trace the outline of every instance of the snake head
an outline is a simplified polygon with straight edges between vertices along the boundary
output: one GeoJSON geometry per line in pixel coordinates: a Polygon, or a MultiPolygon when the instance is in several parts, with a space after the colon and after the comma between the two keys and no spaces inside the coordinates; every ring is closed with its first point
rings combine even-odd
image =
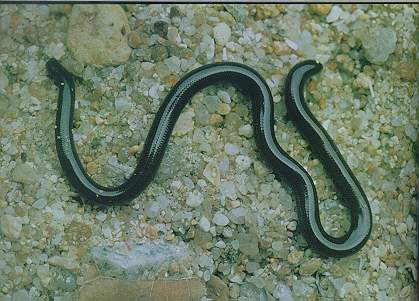
{"type": "Polygon", "coordinates": [[[76,76],[75,76],[63,67],[56,59],[52,58],[51,57],[46,64],[47,72],[48,77],[54,81],[55,85],[60,86],[63,82],[67,81],[72,83],[75,79],[80,80],[82,79],[76,76]]]}

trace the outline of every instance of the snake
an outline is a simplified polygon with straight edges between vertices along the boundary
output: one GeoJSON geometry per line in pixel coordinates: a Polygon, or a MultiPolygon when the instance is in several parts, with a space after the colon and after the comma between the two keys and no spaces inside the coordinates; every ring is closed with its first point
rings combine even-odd
{"type": "Polygon", "coordinates": [[[238,88],[251,102],[254,133],[256,144],[266,163],[275,175],[289,187],[295,200],[298,220],[298,227],[310,247],[321,255],[333,257],[344,257],[355,253],[361,249],[368,240],[372,226],[372,214],[367,197],[361,186],[331,138],[309,109],[304,97],[304,90],[308,79],[322,70],[322,64],[314,60],[301,61],[291,68],[285,80],[284,95],[288,118],[294,123],[297,129],[308,142],[311,150],[321,161],[332,180],[343,203],[350,211],[350,226],[343,236],[337,237],[329,235],[323,227],[320,220],[319,203],[315,185],[307,171],[281,148],[275,136],[274,104],[271,90],[261,75],[254,69],[244,64],[233,62],[217,62],[201,66],[191,71],[181,78],[169,91],[156,114],[141,151],[138,156],[136,167],[126,181],[114,187],[103,186],[94,181],[85,170],[77,154],[72,132],[75,101],[75,76],[55,59],[51,58],[46,63],[47,74],[58,88],[58,97],[55,130],[55,143],[59,161],[70,184],[82,198],[93,204],[104,206],[125,205],[138,196],[149,185],[157,171],[166,150],[170,136],[183,109],[197,92],[210,85],[221,82],[227,82],[238,88]]]}

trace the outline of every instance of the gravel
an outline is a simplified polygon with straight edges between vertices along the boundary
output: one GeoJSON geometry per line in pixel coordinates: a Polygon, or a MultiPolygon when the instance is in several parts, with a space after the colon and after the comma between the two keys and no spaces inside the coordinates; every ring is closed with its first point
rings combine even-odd
{"type": "MultiPolygon", "coordinates": [[[[418,111],[417,73],[413,67],[417,63],[416,18],[418,6],[396,4],[380,5],[358,4],[303,4],[113,5],[11,5],[1,5],[0,20],[0,276],[0,300],[76,300],[88,283],[103,276],[119,278],[122,289],[126,279],[179,281],[179,290],[187,290],[192,280],[207,288],[206,299],[243,301],[266,300],[414,300],[417,291],[415,265],[417,242],[415,189],[418,179],[418,163],[412,150],[418,151],[418,111]],[[350,257],[339,259],[321,257],[311,249],[298,231],[298,221],[292,194],[271,172],[256,145],[253,130],[250,98],[227,82],[209,86],[195,95],[180,116],[157,174],[145,191],[127,206],[102,208],[87,204],[73,191],[60,166],[55,150],[54,131],[57,89],[46,75],[45,61],[54,57],[84,80],[76,85],[74,138],[80,159],[93,179],[105,186],[122,184],[133,170],[154,117],[165,97],[176,82],[189,71],[205,64],[227,60],[246,64],[256,69],[271,88],[275,104],[275,135],[282,148],[305,167],[315,182],[320,202],[320,219],[328,234],[341,237],[349,227],[350,219],[322,165],[287,118],[282,93],[285,76],[294,64],[305,59],[316,59],[324,65],[323,71],[308,82],[306,93],[309,108],[332,137],[363,188],[371,204],[374,224],[370,239],[360,251],[350,257]],[[187,254],[187,260],[177,259],[187,254]]],[[[166,296],[164,292],[152,291],[157,296],[166,296]]]]}

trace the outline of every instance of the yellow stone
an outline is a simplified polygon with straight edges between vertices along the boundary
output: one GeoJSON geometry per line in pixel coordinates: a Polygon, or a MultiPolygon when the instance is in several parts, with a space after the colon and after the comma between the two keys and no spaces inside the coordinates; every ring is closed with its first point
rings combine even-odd
{"type": "Polygon", "coordinates": [[[323,16],[327,15],[330,11],[332,7],[332,5],[330,4],[309,4],[311,11],[319,15],[323,16]]]}

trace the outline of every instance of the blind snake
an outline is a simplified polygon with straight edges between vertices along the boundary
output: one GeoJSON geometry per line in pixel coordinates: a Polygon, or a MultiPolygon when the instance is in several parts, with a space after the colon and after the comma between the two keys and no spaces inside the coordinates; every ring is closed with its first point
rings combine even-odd
{"type": "Polygon", "coordinates": [[[330,137],[310,111],[304,99],[304,86],[308,79],[322,69],[322,65],[314,60],[306,60],[295,65],[290,71],[286,79],[284,93],[288,116],[309,143],[312,150],[322,162],[332,179],[343,202],[350,209],[351,225],[346,234],[340,237],[334,237],[326,233],[320,222],[317,194],[313,180],[304,168],[287,154],[279,145],[275,137],[274,128],[274,105],[270,89],[263,78],[251,67],[239,63],[229,62],[213,63],[198,68],[188,73],[170,90],[155,117],[134,171],[125,182],[115,187],[105,187],[95,182],[86,172],[77,154],[72,135],[74,106],[75,102],[75,77],[69,72],[55,59],[50,59],[47,63],[48,75],[59,88],[55,135],[57,153],[62,167],[70,183],[84,199],[100,205],[124,205],[140,194],[151,181],[161,162],[171,134],[178,117],[192,96],[197,92],[207,86],[219,82],[228,82],[237,86],[251,99],[254,131],[257,145],[265,160],[276,176],[283,180],[290,186],[295,199],[300,228],[310,247],[325,256],[341,257],[356,253],[366,242],[371,232],[372,222],[371,210],[366,196],[359,183],[330,137]]]}

